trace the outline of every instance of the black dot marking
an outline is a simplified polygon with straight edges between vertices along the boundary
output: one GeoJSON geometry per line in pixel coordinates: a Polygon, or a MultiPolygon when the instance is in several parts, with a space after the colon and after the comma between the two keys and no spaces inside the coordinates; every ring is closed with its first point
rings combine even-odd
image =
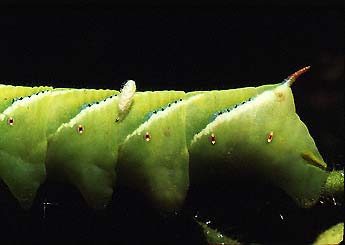
{"type": "Polygon", "coordinates": [[[169,102],[168,107],[171,107],[171,104],[169,102]]]}
{"type": "Polygon", "coordinates": [[[181,97],[179,100],[180,101],[182,101],[181,97]]]}
{"type": "Polygon", "coordinates": [[[9,117],[8,120],[8,124],[11,126],[15,125],[14,124],[14,119],[11,117],[9,117]]]}

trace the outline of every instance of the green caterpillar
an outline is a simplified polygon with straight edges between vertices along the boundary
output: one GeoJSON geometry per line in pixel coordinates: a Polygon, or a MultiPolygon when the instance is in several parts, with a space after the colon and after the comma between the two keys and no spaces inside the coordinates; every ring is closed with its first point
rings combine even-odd
{"type": "Polygon", "coordinates": [[[190,185],[198,186],[203,183],[217,180],[238,179],[243,181],[252,177],[263,179],[283,190],[302,207],[308,207],[316,203],[326,188],[330,174],[326,170],[326,165],[306,127],[296,114],[292,92],[290,87],[297,77],[310,68],[306,67],[294,73],[281,83],[277,84],[226,90],[200,91],[186,93],[182,91],[136,92],[134,81],[129,81],[120,92],[111,90],[57,89],[49,87],[18,87],[0,84],[0,177],[23,207],[28,209],[32,204],[39,186],[45,181],[47,177],[72,184],[77,187],[88,204],[94,208],[105,208],[110,201],[117,184],[123,185],[143,194],[154,207],[169,211],[178,209],[183,205],[190,185]]]}

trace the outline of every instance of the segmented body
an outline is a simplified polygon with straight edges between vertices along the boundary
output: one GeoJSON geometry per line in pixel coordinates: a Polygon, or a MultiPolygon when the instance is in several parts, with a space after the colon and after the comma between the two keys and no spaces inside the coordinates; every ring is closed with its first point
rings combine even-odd
{"type": "Polygon", "coordinates": [[[282,83],[257,87],[222,90],[189,92],[175,91],[135,92],[135,84],[132,80],[119,92],[110,90],[56,89],[48,87],[38,87],[34,88],[0,85],[0,134],[0,176],[10,189],[21,205],[27,208],[32,204],[38,188],[48,177],[71,183],[78,188],[89,205],[95,208],[104,208],[109,202],[118,182],[143,193],[155,207],[167,210],[177,210],[183,203],[190,185],[221,178],[225,179],[254,175],[264,178],[286,192],[302,206],[309,206],[316,202],[329,174],[324,170],[325,164],[305,126],[296,115],[290,85],[303,70],[294,74],[282,83]]]}

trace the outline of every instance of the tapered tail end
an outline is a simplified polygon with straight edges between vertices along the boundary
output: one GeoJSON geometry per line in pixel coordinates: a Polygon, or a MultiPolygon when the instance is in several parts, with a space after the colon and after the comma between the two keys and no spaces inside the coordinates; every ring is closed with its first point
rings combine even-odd
{"type": "Polygon", "coordinates": [[[306,66],[308,67],[305,67],[297,71],[288,77],[285,82],[290,86],[297,80],[297,78],[301,76],[301,75],[309,70],[311,66],[306,66]]]}

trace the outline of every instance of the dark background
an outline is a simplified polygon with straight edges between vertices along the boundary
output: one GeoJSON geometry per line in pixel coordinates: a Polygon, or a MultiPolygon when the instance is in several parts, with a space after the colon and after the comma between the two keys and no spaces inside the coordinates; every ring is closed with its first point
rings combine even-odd
{"type": "MultiPolygon", "coordinates": [[[[344,161],[344,35],[344,25],[343,8],[333,2],[328,4],[305,3],[307,4],[257,5],[230,4],[226,5],[199,5],[165,7],[158,5],[135,7],[123,5],[100,5],[92,4],[43,6],[39,5],[2,5],[0,9],[0,82],[6,84],[31,86],[36,85],[51,85],[55,87],[96,88],[107,88],[119,90],[122,83],[129,79],[136,80],[138,91],[170,89],[190,91],[198,90],[223,89],[248,86],[254,86],[281,81],[296,70],[308,65],[313,67],[294,84],[293,89],[298,114],[307,125],[320,151],[330,168],[341,168],[344,161]]],[[[23,213],[6,202],[2,214],[8,237],[48,240],[50,235],[54,237],[74,235],[76,240],[96,239],[87,233],[93,230],[89,223],[95,221],[104,222],[104,218],[94,218],[93,214],[84,215],[84,208],[75,208],[71,211],[59,210],[55,213],[52,231],[47,231],[46,221],[37,220],[34,215],[42,217],[42,201],[46,196],[42,190],[31,214],[23,213]],[[75,223],[68,215],[84,218],[75,223]],[[87,229],[83,226],[82,222],[89,224],[87,229]],[[33,232],[37,226],[36,232],[44,235],[40,236],[33,232]],[[18,229],[17,223],[23,223],[18,229]]],[[[122,222],[127,218],[122,217],[122,222]]]]}

